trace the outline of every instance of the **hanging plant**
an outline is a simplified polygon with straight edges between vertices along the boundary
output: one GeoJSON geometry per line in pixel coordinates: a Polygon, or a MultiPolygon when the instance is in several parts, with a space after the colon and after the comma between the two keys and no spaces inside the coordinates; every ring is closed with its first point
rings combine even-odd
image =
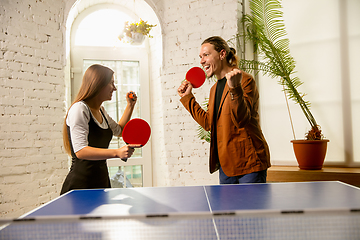
{"type": "Polygon", "coordinates": [[[139,20],[141,21],[137,22],[129,23],[127,20],[125,23],[124,30],[122,34],[119,37],[120,40],[130,40],[130,42],[137,42],[141,41],[142,42],[147,35],[150,38],[154,38],[150,34],[151,29],[157,25],[148,24],[148,22],[141,19],[139,20]]]}

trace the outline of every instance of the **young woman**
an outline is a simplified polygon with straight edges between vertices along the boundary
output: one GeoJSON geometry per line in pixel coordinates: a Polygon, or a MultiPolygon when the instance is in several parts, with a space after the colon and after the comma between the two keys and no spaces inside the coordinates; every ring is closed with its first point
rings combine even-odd
{"type": "Polygon", "coordinates": [[[243,183],[266,182],[267,170],[270,166],[270,159],[269,148],[260,128],[258,111],[259,97],[255,82],[252,76],[237,68],[238,62],[235,49],[229,47],[225,40],[220,37],[216,36],[207,39],[202,43],[200,51],[200,63],[203,67],[208,77],[216,76],[217,82],[211,87],[208,105],[208,110],[204,111],[196,101],[192,91],[192,85],[185,80],[178,89],[178,93],[181,98],[180,100],[184,106],[190,113],[196,122],[206,130],[211,132],[210,159],[210,172],[212,173],[219,170],[219,176],[220,184],[234,184],[243,183]]]}
{"type": "Polygon", "coordinates": [[[123,114],[119,122],[115,122],[106,112],[102,105],[104,101],[111,100],[113,92],[117,90],[114,83],[114,72],[107,67],[95,64],[89,67],[83,76],[82,83],[77,96],[67,113],[64,124],[63,135],[64,146],[68,154],[72,156],[72,164],[69,172],[63,184],[60,195],[74,189],[110,188],[110,182],[106,159],[111,158],[130,158],[133,153],[135,148],[141,145],[126,145],[118,149],[108,149],[109,144],[113,136],[120,136],[125,125],[130,119],[137,99],[136,93],[132,93],[133,97],[129,98],[130,91],[126,96],[127,105],[123,114]]]}

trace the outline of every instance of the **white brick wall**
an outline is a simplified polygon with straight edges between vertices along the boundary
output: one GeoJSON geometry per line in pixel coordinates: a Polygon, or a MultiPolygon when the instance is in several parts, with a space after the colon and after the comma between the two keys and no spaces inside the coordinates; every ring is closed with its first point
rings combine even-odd
{"type": "MultiPolygon", "coordinates": [[[[228,39],[237,33],[237,0],[211,1],[195,1],[191,0],[179,1],[167,1],[163,0],[154,3],[162,6],[161,11],[157,14],[162,21],[164,62],[159,83],[151,90],[161,94],[161,99],[157,93],[152,102],[152,128],[156,127],[156,133],[151,136],[165,146],[153,146],[153,173],[154,185],[161,186],[212,184],[218,184],[218,174],[210,175],[208,166],[209,150],[209,144],[197,138],[197,125],[182,105],[177,94],[177,89],[184,78],[187,70],[194,66],[199,66],[199,49],[202,41],[210,36],[218,35],[228,39]],[[153,126],[161,119],[162,126],[153,126]],[[161,112],[157,106],[162,106],[161,112]]],[[[201,88],[194,90],[198,102],[202,103],[208,95],[210,88],[214,82],[208,81],[201,88]]]]}
{"type": "Polygon", "coordinates": [[[38,1],[34,0],[18,1],[1,1],[0,8],[0,20],[1,24],[0,37],[1,50],[0,55],[0,115],[0,181],[1,185],[0,194],[0,212],[2,217],[16,217],[58,196],[62,181],[67,171],[67,158],[62,149],[61,131],[64,114],[64,94],[63,65],[62,61],[64,52],[62,48],[64,34],[60,31],[63,1],[38,1]]]}
{"type": "MultiPolygon", "coordinates": [[[[1,217],[17,217],[58,196],[63,181],[68,171],[68,161],[62,147],[62,125],[65,112],[64,106],[65,96],[64,72],[65,66],[65,23],[71,6],[76,0],[25,0],[21,1],[1,0],[0,13],[0,118],[0,209],[1,217]]],[[[187,0],[181,1],[153,0],[148,3],[153,7],[161,23],[163,44],[163,53],[162,66],[152,68],[152,80],[150,84],[152,93],[151,105],[153,174],[154,186],[164,186],[214,184],[218,183],[217,174],[210,175],[208,169],[209,144],[198,139],[197,134],[197,125],[180,103],[176,90],[190,67],[199,65],[198,51],[202,40],[213,35],[219,35],[228,39],[237,32],[237,0],[187,0]]],[[[213,82],[207,81],[204,86],[194,91],[198,101],[202,103],[208,95],[213,82]]],[[[153,53],[150,60],[160,62],[159,55],[153,53]]],[[[159,46],[154,41],[151,46],[159,46]]]]}

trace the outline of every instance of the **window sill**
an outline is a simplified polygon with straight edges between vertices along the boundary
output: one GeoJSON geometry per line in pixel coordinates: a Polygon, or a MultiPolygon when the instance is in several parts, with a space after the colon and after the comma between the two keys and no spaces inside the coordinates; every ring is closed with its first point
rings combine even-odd
{"type": "Polygon", "coordinates": [[[293,166],[273,166],[268,169],[267,182],[293,182],[316,181],[339,181],[350,184],[355,186],[360,187],[360,168],[341,168],[325,167],[320,170],[302,170],[297,167],[293,166]]]}

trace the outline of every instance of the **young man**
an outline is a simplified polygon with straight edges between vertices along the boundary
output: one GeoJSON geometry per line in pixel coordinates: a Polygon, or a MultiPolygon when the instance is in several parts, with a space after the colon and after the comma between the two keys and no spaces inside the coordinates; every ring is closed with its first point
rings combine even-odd
{"type": "Polygon", "coordinates": [[[191,83],[184,81],[178,89],[178,93],[181,98],[180,100],[184,106],[189,112],[197,123],[207,131],[211,130],[210,160],[209,158],[210,173],[220,170],[219,175],[220,184],[257,183],[262,183],[266,182],[267,170],[270,166],[270,159],[269,148],[260,128],[258,110],[259,100],[259,96],[254,79],[251,75],[238,69],[238,61],[235,49],[229,47],[225,40],[218,36],[214,36],[207,39],[202,43],[200,51],[200,63],[206,71],[207,77],[212,77],[214,74],[218,80],[211,88],[209,97],[208,110],[204,111],[196,101],[192,91],[192,87],[191,83]]]}

